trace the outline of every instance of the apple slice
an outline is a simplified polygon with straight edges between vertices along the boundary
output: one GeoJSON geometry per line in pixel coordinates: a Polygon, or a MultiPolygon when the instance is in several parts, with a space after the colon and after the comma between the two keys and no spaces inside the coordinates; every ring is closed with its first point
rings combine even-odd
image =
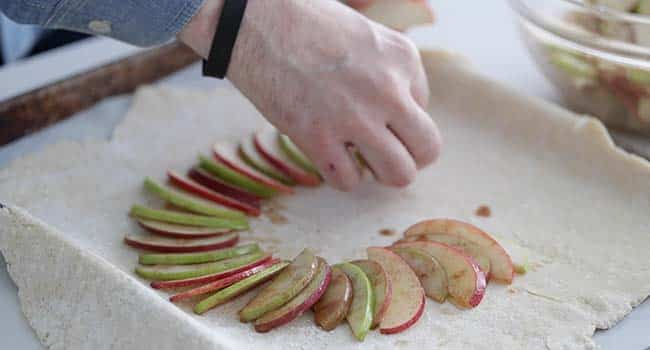
{"type": "Polygon", "coordinates": [[[408,228],[404,234],[405,237],[426,234],[443,234],[460,237],[476,244],[481,247],[482,255],[488,257],[490,264],[490,279],[499,282],[509,284],[511,283],[514,275],[514,268],[511,258],[502,246],[488,234],[473,225],[460,221],[448,219],[435,219],[420,222],[408,228]]]}
{"type": "Polygon", "coordinates": [[[419,241],[413,242],[396,244],[394,248],[416,248],[434,257],[440,264],[446,273],[448,284],[448,294],[451,302],[460,307],[467,308],[471,308],[476,306],[482,301],[486,286],[486,280],[484,274],[473,260],[458,249],[442,243],[430,241],[419,241]]]}
{"type": "Polygon", "coordinates": [[[323,329],[329,331],[335,329],[346,317],[349,311],[352,300],[352,285],[350,280],[344,272],[339,267],[333,267],[331,279],[329,286],[323,295],[314,306],[315,318],[315,323],[323,329]]]}
{"type": "Polygon", "coordinates": [[[316,273],[318,265],[318,259],[310,250],[306,249],[299,254],[285,270],[243,308],[239,312],[241,322],[248,322],[256,319],[268,312],[279,308],[290,300],[306,287],[313,278],[316,273]]]}
{"type": "Polygon", "coordinates": [[[137,204],[132,206],[129,214],[139,219],[152,220],[175,224],[205,227],[216,229],[221,229],[244,230],[250,228],[246,220],[236,219],[226,219],[214,217],[189,214],[168,210],[160,210],[148,208],[137,204]]]}
{"type": "Polygon", "coordinates": [[[250,269],[254,267],[265,263],[273,259],[270,255],[266,255],[249,263],[241,266],[205,275],[177,280],[161,281],[153,281],[150,286],[155,289],[169,289],[201,285],[213,282],[250,269]]]}
{"type": "Polygon", "coordinates": [[[164,265],[142,266],[136,267],[135,271],[137,275],[145,279],[156,281],[166,281],[179,280],[197,277],[219,273],[241,267],[260,260],[268,260],[271,256],[263,251],[235,257],[228,259],[215,262],[189,265],[164,265]]]}
{"type": "Polygon", "coordinates": [[[373,289],[373,293],[375,301],[373,309],[373,321],[371,327],[373,329],[379,326],[390,304],[392,297],[392,287],[385,271],[379,263],[371,260],[357,260],[351,262],[361,268],[370,281],[373,289]]]}
{"type": "Polygon", "coordinates": [[[418,249],[412,248],[393,248],[392,250],[397,254],[408,264],[418,277],[426,295],[439,303],[443,303],[447,296],[449,287],[448,286],[447,276],[445,271],[437,260],[432,256],[418,249]]]}
{"type": "Polygon", "coordinates": [[[385,271],[392,287],[392,299],[384,317],[380,324],[380,332],[384,334],[392,334],[401,332],[407,329],[416,323],[420,318],[423,313],[426,299],[424,291],[420,283],[418,278],[406,262],[396,254],[386,248],[372,247],[367,249],[368,258],[380,264],[385,271]]]}
{"type": "Polygon", "coordinates": [[[226,248],[202,252],[186,253],[156,254],[141,254],[139,257],[139,263],[142,265],[185,265],[212,262],[232,258],[238,256],[260,252],[261,250],[258,244],[254,243],[230,248],[226,248]]]}
{"type": "Polygon", "coordinates": [[[206,199],[214,202],[234,209],[245,213],[252,216],[259,216],[261,212],[259,207],[252,206],[246,203],[237,200],[214,191],[186,177],[172,171],[168,171],[168,177],[173,184],[184,190],[195,194],[206,199]]]}
{"type": "Polygon", "coordinates": [[[126,244],[139,249],[165,253],[183,253],[207,251],[232,246],[238,242],[239,236],[237,233],[231,233],[220,236],[198,239],[186,239],[172,238],[150,235],[145,236],[141,235],[127,235],[124,240],[126,244]]]}
{"type": "Polygon", "coordinates": [[[459,249],[467,255],[474,259],[474,260],[485,274],[487,279],[489,277],[490,269],[490,260],[483,252],[482,248],[476,244],[461,237],[443,234],[424,234],[420,235],[408,236],[398,241],[397,243],[419,241],[433,241],[443,243],[459,249]]]}
{"type": "Polygon", "coordinates": [[[215,158],[236,172],[243,175],[252,180],[267,187],[283,193],[294,193],[292,188],[277,181],[261,173],[242,160],[239,154],[237,145],[233,145],[222,143],[216,143],[213,147],[213,151],[215,158]]]}
{"type": "Polygon", "coordinates": [[[317,169],[313,163],[293,142],[287,135],[279,135],[280,146],[282,150],[295,164],[299,166],[304,170],[320,177],[319,173],[317,169]]]}
{"type": "Polygon", "coordinates": [[[277,194],[277,190],[258,181],[254,178],[250,177],[246,174],[240,172],[236,169],[233,169],[228,165],[224,163],[219,159],[211,159],[201,155],[199,157],[199,165],[202,169],[228,183],[245,190],[261,198],[269,198],[277,194]]]}
{"type": "Polygon", "coordinates": [[[175,238],[204,238],[217,236],[233,231],[230,229],[193,226],[181,225],[143,219],[138,219],[138,224],[150,232],[158,235],[175,238]]]}
{"type": "Polygon", "coordinates": [[[430,24],[434,23],[434,15],[433,11],[426,0],[347,0],[346,3],[370,19],[389,27],[399,31],[405,31],[410,28],[416,26],[430,24]]]}
{"type": "Polygon", "coordinates": [[[280,262],[240,281],[226,288],[219,291],[195,305],[194,310],[195,314],[202,314],[211,309],[217,306],[227,302],[253,288],[269,280],[279,273],[290,264],[287,262],[280,262]]]}
{"type": "Polygon", "coordinates": [[[287,303],[281,307],[272,311],[266,313],[255,321],[254,326],[256,331],[263,333],[288,323],[297,318],[314,305],[321,297],[325,292],[331,280],[331,268],[323,258],[318,258],[319,263],[316,274],[311,281],[303,290],[287,303]]]}
{"type": "Polygon", "coordinates": [[[351,329],[356,338],[360,341],[364,340],[371,326],[373,313],[374,297],[372,287],[368,278],[363,271],[356,264],[346,263],[337,264],[336,267],[340,268],[348,277],[351,280],[353,293],[352,302],[346,318],[351,329]]]}
{"type": "Polygon", "coordinates": [[[199,167],[194,167],[188,171],[188,177],[208,188],[212,190],[223,194],[241,202],[246,203],[256,208],[260,208],[261,204],[260,198],[251,193],[250,193],[243,189],[227,183],[203,169],[199,167]]]}
{"type": "Polygon", "coordinates": [[[170,302],[176,302],[212,292],[218,291],[244,279],[264,270],[280,262],[280,259],[270,259],[260,264],[248,269],[214,281],[204,285],[179,293],[175,294],[170,297],[170,302]]]}
{"type": "Polygon", "coordinates": [[[202,199],[161,185],[150,178],[146,177],[144,181],[144,186],[147,190],[179,208],[187,210],[194,213],[229,219],[243,220],[247,217],[241,212],[225,208],[225,207],[202,199]]]}
{"type": "Polygon", "coordinates": [[[306,186],[318,186],[321,182],[320,177],[314,173],[306,171],[300,167],[294,164],[291,158],[287,156],[281,148],[280,145],[279,135],[277,131],[271,129],[267,129],[262,131],[257,132],[254,137],[254,143],[256,148],[264,158],[266,158],[271,164],[294,180],[299,184],[306,186]]]}
{"type": "Polygon", "coordinates": [[[239,144],[239,156],[248,164],[262,173],[284,184],[291,186],[295,185],[295,181],[277,169],[262,156],[260,155],[255,146],[253,136],[245,139],[239,144]]]}

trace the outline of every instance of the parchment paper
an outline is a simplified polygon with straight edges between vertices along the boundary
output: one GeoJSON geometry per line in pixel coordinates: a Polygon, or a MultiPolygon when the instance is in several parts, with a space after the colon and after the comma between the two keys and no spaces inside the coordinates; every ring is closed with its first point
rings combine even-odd
{"type": "Polygon", "coordinates": [[[345,325],[328,334],[315,326],[309,313],[287,326],[267,334],[256,334],[249,325],[239,323],[235,313],[254,293],[201,316],[192,315],[189,304],[178,308],[165,300],[167,295],[152,290],[132,273],[138,253],[122,244],[123,233],[139,230],[125,214],[132,203],[160,204],[141,190],[142,179],[149,174],[162,180],[166,169],[184,170],[195,162],[197,153],[207,153],[215,140],[238,141],[264,122],[250,104],[231,88],[204,92],[149,86],[138,91],[128,114],[109,141],[65,142],[15,162],[0,172],[1,202],[7,206],[0,210],[0,247],[16,285],[25,315],[43,343],[53,349],[239,349],[412,348],[467,349],[586,349],[594,347],[591,337],[595,329],[611,327],[650,294],[650,261],[646,252],[650,235],[650,164],[615,148],[602,125],[592,118],[579,117],[553,105],[518,95],[484,78],[445,55],[424,54],[432,91],[430,114],[440,124],[446,143],[440,163],[421,172],[415,184],[403,190],[385,189],[369,181],[352,193],[340,193],[328,188],[300,189],[296,195],[275,200],[289,223],[276,226],[267,219],[253,220],[251,232],[243,234],[244,240],[257,240],[287,259],[309,246],[331,262],[363,257],[365,247],[388,244],[397,238],[377,234],[381,228],[403,229],[420,219],[447,216],[470,221],[493,233],[520,263],[526,260],[535,270],[517,278],[512,286],[490,284],[482,304],[473,310],[460,310],[451,305],[429,301],[421,321],[404,333],[386,337],[373,331],[362,344],[355,341],[345,325]],[[492,208],[491,218],[474,217],[474,210],[484,203],[492,208]]]}

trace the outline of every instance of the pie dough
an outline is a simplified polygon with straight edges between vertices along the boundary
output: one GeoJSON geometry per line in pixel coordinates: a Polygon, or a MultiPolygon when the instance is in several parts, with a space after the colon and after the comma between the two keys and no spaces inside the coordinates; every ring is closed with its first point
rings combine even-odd
{"type": "Polygon", "coordinates": [[[593,349],[591,337],[596,328],[610,328],[650,294],[650,262],[647,252],[650,236],[650,164],[615,147],[601,124],[593,118],[578,116],[545,102],[520,95],[483,77],[445,54],[423,53],[432,92],[429,112],[440,126],[446,143],[439,163],[422,171],[414,185],[402,190],[383,188],[369,180],[352,193],[339,193],[325,186],[315,189],[298,189],[296,195],[277,198],[273,205],[289,222],[275,225],[266,216],[252,221],[252,232],[242,234],[244,242],[256,240],[286,259],[311,246],[331,263],[365,256],[364,247],[387,245],[398,238],[378,233],[386,228],[400,231],[425,218],[448,217],[466,220],[494,234],[519,263],[527,261],[532,270],[509,286],[490,284],[482,303],[473,310],[460,310],[449,303],[437,304],[429,299],[422,320],[409,330],[389,337],[372,331],[361,345],[345,325],[326,333],[314,325],[311,312],[286,326],[266,334],[255,333],[250,325],[238,322],[236,312],[254,293],[200,316],[193,315],[190,304],[174,305],[165,300],[168,295],[154,290],[132,273],[138,253],[122,244],[123,235],[141,230],[126,215],[131,204],[161,205],[141,189],[145,175],[162,179],[167,169],[184,170],[196,162],[197,153],[208,154],[212,141],[236,142],[265,123],[255,109],[234,90],[201,91],[159,86],[142,88],[136,93],[130,110],[109,141],[63,142],[13,162],[8,168],[0,170],[0,200],[6,207],[0,210],[0,248],[18,288],[23,311],[42,342],[51,349],[233,349],[256,348],[275,349],[376,348],[423,349],[593,349]],[[491,208],[491,217],[475,217],[475,208],[485,204],[491,208]]]}

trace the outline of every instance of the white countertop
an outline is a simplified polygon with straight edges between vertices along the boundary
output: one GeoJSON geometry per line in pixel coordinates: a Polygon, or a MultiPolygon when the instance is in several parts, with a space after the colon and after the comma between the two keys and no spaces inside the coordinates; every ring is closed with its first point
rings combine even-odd
{"type": "MultiPolygon", "coordinates": [[[[559,100],[552,87],[536,69],[520,41],[515,27],[514,16],[503,0],[491,1],[472,1],[471,7],[465,2],[443,0],[430,0],[436,10],[438,22],[435,27],[416,30],[411,34],[422,47],[440,47],[460,52],[471,59],[478,70],[493,78],[513,87],[522,93],[537,96],[554,101],[559,100]]],[[[136,48],[105,39],[92,39],[16,64],[0,68],[0,100],[39,86],[88,69],[101,63],[136,52],[136,48]]],[[[122,117],[112,112],[116,106],[125,110],[128,105],[128,97],[107,100],[93,110],[93,116],[85,113],[31,136],[0,149],[0,168],[15,157],[32,152],[48,144],[64,138],[108,137],[111,129],[122,117]]],[[[15,349],[42,349],[21,313],[16,288],[11,281],[4,266],[4,260],[0,257],[0,338],[4,347],[15,349]]],[[[613,329],[597,333],[596,340],[604,349],[639,350],[650,349],[650,302],[645,302],[613,329]]],[[[182,76],[198,75],[198,70],[194,66],[182,76]]],[[[199,84],[220,84],[213,80],[199,84]]]]}

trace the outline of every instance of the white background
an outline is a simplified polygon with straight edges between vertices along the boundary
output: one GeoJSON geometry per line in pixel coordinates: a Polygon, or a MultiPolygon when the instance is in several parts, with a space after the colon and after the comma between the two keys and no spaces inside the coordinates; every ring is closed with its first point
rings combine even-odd
{"type": "MultiPolygon", "coordinates": [[[[558,102],[558,97],[551,86],[536,69],[519,40],[515,24],[515,16],[503,0],[478,0],[474,1],[430,0],[436,11],[437,23],[435,27],[417,29],[411,34],[421,47],[440,47],[459,51],[471,59],[478,70],[513,87],[521,93],[533,95],[558,102]]],[[[15,95],[46,83],[87,69],[100,63],[135,52],[135,48],[105,39],[93,39],[64,49],[0,69],[0,100],[15,95]]],[[[87,112],[43,132],[0,149],[0,167],[4,166],[13,158],[41,148],[50,143],[63,138],[106,137],[121,117],[113,111],[127,109],[129,98],[119,98],[105,102],[93,110],[92,119],[87,112]]],[[[0,256],[0,348],[17,349],[42,349],[21,313],[16,290],[4,267],[4,261],[0,256]]],[[[643,350],[650,347],[650,302],[646,302],[613,329],[596,335],[597,342],[605,349],[643,350]]],[[[186,77],[199,74],[195,67],[182,75],[186,77]]],[[[213,80],[201,84],[220,84],[213,80]]]]}

